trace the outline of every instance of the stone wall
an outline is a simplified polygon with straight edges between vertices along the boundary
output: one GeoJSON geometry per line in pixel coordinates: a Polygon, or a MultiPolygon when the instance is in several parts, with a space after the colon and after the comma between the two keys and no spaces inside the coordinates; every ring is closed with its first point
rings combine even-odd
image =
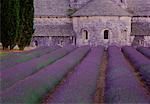
{"type": "Polygon", "coordinates": [[[150,17],[133,17],[132,20],[132,31],[131,35],[149,35],[150,37],[150,17]]]}
{"type": "Polygon", "coordinates": [[[143,36],[144,40],[143,38],[143,44],[138,44],[141,46],[142,45],[143,46],[150,47],[150,17],[133,17],[132,20],[132,25],[134,23],[135,26],[132,27],[132,31],[133,30],[131,34],[134,35],[135,35],[134,37],[133,35],[132,37],[134,42],[135,36],[137,35],[139,35],[143,36]],[[136,25],[137,23],[137,27],[136,25]],[[140,25],[141,23],[141,27],[140,25]]]}
{"type": "MultiPolygon", "coordinates": [[[[130,36],[131,32],[131,17],[127,17],[109,16],[94,16],[92,17],[76,17],[70,18],[64,17],[60,18],[52,17],[43,17],[45,18],[36,17],[34,20],[35,25],[63,25],[67,23],[72,23],[73,21],[73,26],[75,31],[77,35],[77,40],[76,42],[78,46],[85,45],[101,45],[106,46],[115,44],[114,45],[122,46],[125,45],[131,45],[134,40],[134,37],[136,36],[130,36]],[[88,31],[89,39],[87,40],[83,39],[83,30],[87,30],[88,31]],[[105,30],[109,30],[109,39],[104,39],[104,32],[105,30]]],[[[48,46],[52,44],[52,39],[49,37],[35,37],[31,40],[36,40],[35,39],[38,41],[38,45],[46,45],[48,46]]],[[[150,17],[133,17],[132,20],[132,22],[145,22],[150,23],[150,17]]],[[[150,46],[150,36],[144,36],[144,46],[150,46]]],[[[34,44],[34,41],[30,42],[34,44]]]]}
{"type": "MultiPolygon", "coordinates": [[[[36,27],[36,25],[64,25],[68,23],[72,23],[72,22],[71,18],[63,17],[37,17],[35,18],[34,19],[34,27],[36,27]]],[[[63,41],[65,39],[63,38],[61,37],[59,38],[56,39],[50,36],[47,36],[48,35],[46,34],[45,34],[46,36],[43,35],[44,36],[36,36],[36,34],[35,34],[32,39],[31,44],[31,45],[35,45],[36,43],[34,42],[37,42],[38,46],[48,46],[53,45],[58,43],[54,42],[54,40],[61,40],[61,38],[62,38],[63,41]]],[[[43,29],[43,33],[45,33],[44,31],[43,29]]],[[[65,43],[66,45],[67,40],[65,43]]],[[[66,41],[68,38],[66,39],[65,37],[66,41]]]]}
{"type": "Polygon", "coordinates": [[[144,36],[144,46],[146,47],[150,47],[150,36],[144,36]]]}
{"type": "Polygon", "coordinates": [[[66,36],[68,37],[52,37],[52,43],[53,45],[57,45],[64,46],[69,44],[73,44],[73,37],[72,37],[66,36]]]}
{"type": "Polygon", "coordinates": [[[95,16],[91,17],[74,17],[73,20],[73,26],[75,31],[77,35],[77,45],[79,45],[79,46],[87,44],[92,45],[101,45],[106,46],[115,44],[116,45],[121,46],[126,45],[130,45],[131,43],[130,37],[131,29],[131,17],[125,17],[111,16],[113,17],[107,16],[95,16]],[[83,38],[82,34],[82,30],[87,30],[89,35],[89,38],[86,42],[83,38]],[[104,30],[109,30],[109,39],[104,39],[104,30]]]}
{"type": "Polygon", "coordinates": [[[35,36],[37,37],[33,37],[31,41],[31,45],[34,46],[48,46],[52,45],[52,41],[51,37],[45,36],[35,36]]]}
{"type": "Polygon", "coordinates": [[[70,36],[65,37],[61,37],[60,36],[58,37],[53,36],[53,37],[48,36],[50,37],[46,36],[36,36],[32,38],[31,42],[31,46],[50,46],[57,45],[64,46],[70,44],[74,45],[75,43],[74,44],[75,38],[76,37],[68,37],[70,36]]]}

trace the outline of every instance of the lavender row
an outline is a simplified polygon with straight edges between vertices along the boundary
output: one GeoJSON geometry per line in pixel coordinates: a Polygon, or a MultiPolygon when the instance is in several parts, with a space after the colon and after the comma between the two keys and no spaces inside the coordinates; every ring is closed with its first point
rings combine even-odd
{"type": "Polygon", "coordinates": [[[38,48],[27,51],[21,52],[12,52],[7,54],[7,55],[0,57],[0,61],[2,62],[7,60],[14,59],[14,57],[21,56],[25,55],[32,52],[36,52],[45,48],[49,48],[47,47],[43,47],[45,46],[41,47],[38,47],[38,48]]]}
{"type": "Polygon", "coordinates": [[[24,52],[18,53],[14,53],[16,54],[10,57],[7,57],[9,58],[0,62],[4,62],[13,61],[15,58],[16,62],[22,61],[21,60],[21,59],[25,59],[27,57],[32,57],[32,55],[38,55],[42,53],[43,51],[41,50],[45,50],[52,49],[50,50],[55,49],[61,48],[59,46],[55,46],[47,47],[49,46],[46,47],[42,46],[44,47],[40,47],[36,49],[24,52]]]}
{"type": "Polygon", "coordinates": [[[97,81],[99,77],[100,65],[101,63],[104,50],[105,49],[100,46],[93,48],[91,51],[85,58],[75,69],[75,70],[71,76],[63,83],[57,91],[53,94],[52,99],[49,99],[51,100],[47,102],[50,104],[60,103],[67,104],[71,103],[82,104],[80,103],[86,104],[93,103],[94,93],[95,95],[97,85],[97,81]]]}
{"type": "Polygon", "coordinates": [[[133,47],[125,46],[127,47],[123,47],[122,50],[124,53],[130,60],[135,67],[140,73],[142,77],[143,81],[144,79],[145,81],[149,88],[150,88],[150,59],[146,58],[144,55],[139,52],[134,48],[133,47]]]}
{"type": "Polygon", "coordinates": [[[35,104],[39,102],[43,96],[54,88],[63,78],[67,73],[69,71],[77,65],[83,59],[90,49],[90,47],[86,46],[78,48],[77,49],[69,54],[63,58],[48,66],[42,69],[42,70],[35,74],[23,80],[16,83],[16,84],[4,91],[0,94],[1,98],[1,103],[18,103],[31,104],[35,104]]]}
{"type": "Polygon", "coordinates": [[[42,68],[50,64],[63,57],[67,54],[72,51],[77,47],[73,46],[66,46],[68,47],[61,48],[48,54],[46,54],[40,57],[32,59],[32,60],[19,64],[6,70],[2,71],[0,76],[1,78],[1,90],[3,90],[11,86],[18,81],[23,79],[30,75],[31,75],[38,71],[42,68]]]}
{"type": "Polygon", "coordinates": [[[0,63],[1,65],[0,70],[5,70],[16,65],[21,63],[24,62],[28,61],[32,59],[40,56],[53,51],[59,48],[60,47],[48,47],[50,48],[42,49],[40,50],[35,52],[24,55],[13,57],[13,59],[6,60],[0,63]]]}
{"type": "Polygon", "coordinates": [[[150,101],[150,100],[149,96],[145,93],[143,89],[138,82],[136,78],[130,68],[127,62],[120,49],[120,48],[113,46],[108,48],[108,65],[106,75],[106,79],[105,96],[105,103],[113,103],[117,104],[122,103],[133,103],[131,104],[140,103],[149,103],[150,101]]]}
{"type": "Polygon", "coordinates": [[[137,50],[150,59],[150,48],[144,47],[138,47],[137,50]]]}

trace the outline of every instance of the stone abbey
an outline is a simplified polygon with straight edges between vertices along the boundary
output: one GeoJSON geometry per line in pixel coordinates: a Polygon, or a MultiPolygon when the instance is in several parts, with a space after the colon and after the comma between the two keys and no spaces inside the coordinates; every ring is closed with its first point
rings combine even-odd
{"type": "Polygon", "coordinates": [[[112,45],[122,46],[126,45],[139,46],[143,46],[150,47],[150,0],[34,0],[35,10],[35,15],[34,24],[35,32],[32,39],[31,43],[37,46],[48,46],[57,44],[63,46],[69,44],[74,44],[78,46],[87,45],[95,46],[100,45],[107,47],[107,46],[112,45]]]}

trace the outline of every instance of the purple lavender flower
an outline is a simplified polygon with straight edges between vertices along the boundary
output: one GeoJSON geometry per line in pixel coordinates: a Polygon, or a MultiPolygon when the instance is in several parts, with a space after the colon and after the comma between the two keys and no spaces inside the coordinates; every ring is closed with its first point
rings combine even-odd
{"type": "Polygon", "coordinates": [[[28,76],[31,75],[40,70],[44,67],[63,57],[67,54],[72,51],[77,47],[73,46],[66,46],[68,47],[61,48],[48,54],[46,54],[38,58],[35,58],[31,60],[17,65],[13,67],[6,70],[2,71],[0,76],[1,78],[1,90],[3,90],[11,86],[18,81],[23,79],[28,76]]]}
{"type": "Polygon", "coordinates": [[[150,59],[150,48],[144,47],[138,47],[137,50],[150,59]]]}
{"type": "Polygon", "coordinates": [[[140,73],[143,79],[144,80],[145,80],[149,88],[150,88],[150,59],[147,58],[142,54],[135,49],[136,48],[131,47],[127,46],[129,47],[125,46],[127,47],[123,47],[122,50],[127,57],[128,57],[131,62],[136,68],[140,73]]]}
{"type": "Polygon", "coordinates": [[[122,103],[148,103],[150,102],[150,98],[149,97],[144,91],[141,87],[139,83],[138,83],[136,78],[130,68],[125,59],[125,58],[120,50],[122,50],[121,49],[115,46],[113,46],[108,48],[108,66],[106,76],[106,80],[105,97],[105,103],[117,103],[115,104],[122,103]]]}
{"type": "Polygon", "coordinates": [[[93,103],[93,99],[96,89],[97,81],[99,77],[100,66],[102,59],[102,57],[104,49],[100,46],[97,47],[92,49],[89,53],[84,59],[75,69],[73,73],[55,93],[54,93],[52,98],[48,103],[52,104],[59,103],[69,104],[70,103],[75,103],[79,104],[82,103],[86,104],[93,103]]]}
{"type": "Polygon", "coordinates": [[[39,102],[42,96],[44,96],[47,92],[52,90],[63,78],[67,73],[69,71],[77,65],[86,55],[89,52],[90,48],[91,47],[85,46],[84,47],[78,48],[74,51],[69,54],[61,59],[50,65],[49,65],[38,72],[30,76],[25,79],[18,82],[16,84],[9,88],[5,90],[0,94],[1,98],[1,103],[15,103],[34,104],[39,102]]]}
{"type": "Polygon", "coordinates": [[[25,62],[32,59],[40,56],[55,50],[59,48],[58,46],[55,47],[51,47],[47,48],[49,47],[42,49],[44,48],[41,49],[40,47],[41,50],[36,51],[29,53],[25,54],[27,53],[23,54],[19,55],[21,54],[15,55],[14,56],[9,58],[10,59],[4,60],[0,63],[1,65],[0,70],[4,70],[8,68],[12,67],[20,63],[25,62]]]}

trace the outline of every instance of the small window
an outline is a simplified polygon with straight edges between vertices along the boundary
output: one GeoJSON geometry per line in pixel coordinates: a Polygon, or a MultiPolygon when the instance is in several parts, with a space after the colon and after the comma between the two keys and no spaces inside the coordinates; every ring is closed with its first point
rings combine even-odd
{"type": "Polygon", "coordinates": [[[88,40],[88,32],[86,30],[86,34],[85,39],[88,40]]]}
{"type": "Polygon", "coordinates": [[[88,40],[89,39],[88,32],[87,30],[83,30],[83,36],[85,40],[88,40]]]}
{"type": "Polygon", "coordinates": [[[123,3],[123,0],[120,0],[121,3],[123,3]]]}
{"type": "Polygon", "coordinates": [[[35,42],[35,46],[38,46],[38,43],[35,39],[34,44],[35,42]]]}
{"type": "Polygon", "coordinates": [[[105,30],[104,33],[104,39],[108,39],[109,31],[110,30],[105,30]]]}
{"type": "Polygon", "coordinates": [[[61,45],[65,44],[64,43],[64,41],[61,41],[61,45]]]}

